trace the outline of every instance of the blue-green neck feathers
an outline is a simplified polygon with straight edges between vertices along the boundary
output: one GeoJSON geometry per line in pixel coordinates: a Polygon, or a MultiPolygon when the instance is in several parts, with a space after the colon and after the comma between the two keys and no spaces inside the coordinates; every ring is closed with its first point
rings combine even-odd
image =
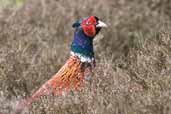
{"type": "Polygon", "coordinates": [[[73,43],[72,41],[71,47],[71,51],[77,53],[78,53],[86,57],[94,58],[92,57],[94,57],[93,42],[93,38],[86,36],[83,31],[82,28],[77,28],[74,34],[73,43]]]}

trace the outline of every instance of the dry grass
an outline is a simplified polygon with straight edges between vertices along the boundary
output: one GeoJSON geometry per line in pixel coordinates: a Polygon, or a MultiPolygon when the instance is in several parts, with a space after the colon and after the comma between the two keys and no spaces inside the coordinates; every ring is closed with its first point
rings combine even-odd
{"type": "Polygon", "coordinates": [[[91,15],[96,15],[100,17],[110,25],[108,29],[104,29],[97,37],[95,43],[95,47],[97,62],[97,66],[94,75],[92,83],[86,85],[82,92],[74,93],[64,97],[44,97],[24,112],[27,114],[111,114],[171,114],[171,77],[171,30],[170,25],[171,21],[171,8],[169,0],[150,0],[146,1],[138,0],[88,0],[84,1],[78,0],[73,1],[69,0],[27,0],[22,8],[12,8],[7,7],[0,10],[0,96],[0,110],[3,114],[7,114],[11,113],[17,100],[32,93],[54,74],[64,63],[68,57],[73,33],[72,24],[77,18],[84,17],[91,15]]]}

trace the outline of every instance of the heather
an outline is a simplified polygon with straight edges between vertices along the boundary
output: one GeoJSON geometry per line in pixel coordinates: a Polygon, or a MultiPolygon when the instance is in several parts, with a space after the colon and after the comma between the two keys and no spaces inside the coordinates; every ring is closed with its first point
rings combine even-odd
{"type": "Polygon", "coordinates": [[[78,92],[73,92],[66,96],[53,97],[53,96],[42,97],[39,101],[33,104],[30,108],[25,110],[24,114],[170,114],[171,112],[171,56],[171,8],[169,0],[101,0],[88,0],[84,1],[78,0],[73,1],[69,0],[29,0],[25,1],[19,0],[14,1],[10,0],[1,0],[0,3],[0,111],[4,114],[8,114],[12,113],[18,100],[30,95],[35,91],[54,74],[55,74],[68,58],[74,29],[70,26],[80,17],[86,17],[90,15],[96,15],[108,24],[108,28],[103,30],[96,38],[94,43],[96,60],[97,65],[94,73],[92,82],[86,84],[82,91],[78,92]]]}

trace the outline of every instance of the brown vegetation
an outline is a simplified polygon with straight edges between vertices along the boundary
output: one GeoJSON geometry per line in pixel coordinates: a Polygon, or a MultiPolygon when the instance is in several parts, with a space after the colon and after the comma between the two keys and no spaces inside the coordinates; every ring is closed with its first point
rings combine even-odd
{"type": "Polygon", "coordinates": [[[170,114],[171,112],[171,57],[171,8],[169,0],[105,0],[84,0],[86,1],[77,0],[73,1],[69,0],[27,0],[21,8],[12,8],[8,7],[1,9],[0,14],[0,111],[4,114],[8,114],[12,112],[17,101],[25,96],[29,96],[54,74],[55,74],[64,63],[69,56],[70,45],[73,33],[72,24],[77,18],[84,17],[91,15],[96,15],[106,22],[109,26],[106,30],[102,30],[101,34],[98,35],[95,41],[95,47],[97,62],[97,66],[94,75],[92,83],[86,85],[82,92],[72,93],[67,96],[59,97],[45,97],[33,104],[31,108],[25,111],[26,114],[170,114]]]}

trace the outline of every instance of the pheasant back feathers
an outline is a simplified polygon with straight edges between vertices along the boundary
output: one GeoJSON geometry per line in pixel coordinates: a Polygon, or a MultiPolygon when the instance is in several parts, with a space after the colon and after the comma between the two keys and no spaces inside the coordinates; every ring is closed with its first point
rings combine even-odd
{"type": "Polygon", "coordinates": [[[40,87],[40,89],[35,92],[29,99],[29,103],[27,104],[31,104],[31,102],[42,96],[49,95],[62,95],[68,93],[70,91],[75,90],[79,90],[82,85],[83,87],[84,80],[86,76],[91,76],[92,72],[92,68],[94,67],[94,63],[82,62],[80,60],[77,56],[70,56],[70,57],[65,64],[53,77],[40,87]]]}

